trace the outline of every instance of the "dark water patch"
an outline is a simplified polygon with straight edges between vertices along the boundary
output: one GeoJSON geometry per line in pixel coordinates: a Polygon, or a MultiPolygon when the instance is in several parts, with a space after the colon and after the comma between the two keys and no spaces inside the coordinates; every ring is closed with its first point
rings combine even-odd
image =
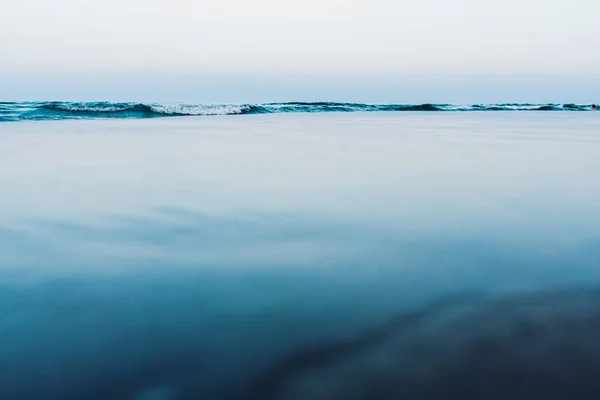
{"type": "Polygon", "coordinates": [[[418,310],[398,315],[381,325],[373,328],[355,337],[310,348],[299,351],[287,357],[280,363],[275,365],[267,371],[241,396],[256,399],[276,399],[281,395],[280,391],[282,386],[294,376],[303,374],[339,361],[386,341],[394,334],[401,330],[413,327],[453,306],[473,300],[476,296],[471,294],[457,296],[440,301],[418,310]]]}
{"type": "Polygon", "coordinates": [[[600,384],[596,378],[600,370],[600,345],[596,339],[600,333],[600,291],[554,291],[510,297],[499,300],[474,301],[470,304],[453,301],[442,302],[415,312],[401,315],[355,339],[306,349],[289,356],[271,370],[267,371],[246,394],[250,398],[269,400],[346,398],[357,399],[500,399],[505,398],[518,399],[541,398],[547,399],[596,398],[600,395],[600,384]]]}

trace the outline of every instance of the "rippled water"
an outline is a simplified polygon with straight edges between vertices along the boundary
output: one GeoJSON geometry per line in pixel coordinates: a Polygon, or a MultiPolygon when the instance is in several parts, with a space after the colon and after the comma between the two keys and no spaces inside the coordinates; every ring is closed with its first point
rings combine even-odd
{"type": "Polygon", "coordinates": [[[599,113],[516,113],[286,114],[139,120],[107,120],[3,123],[0,127],[0,399],[119,399],[150,400],[200,399],[463,398],[564,398],[600,394],[594,378],[600,371],[600,346],[594,342],[600,331],[600,267],[600,158],[599,113]]]}

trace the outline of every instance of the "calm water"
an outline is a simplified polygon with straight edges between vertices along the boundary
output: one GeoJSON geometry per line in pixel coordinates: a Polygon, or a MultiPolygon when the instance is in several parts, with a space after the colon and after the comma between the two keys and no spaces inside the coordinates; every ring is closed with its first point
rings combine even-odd
{"type": "Polygon", "coordinates": [[[598,397],[600,365],[600,297],[596,290],[600,282],[600,113],[416,113],[294,114],[119,120],[0,123],[0,399],[115,399],[119,400],[256,399],[535,398],[598,397]]]}

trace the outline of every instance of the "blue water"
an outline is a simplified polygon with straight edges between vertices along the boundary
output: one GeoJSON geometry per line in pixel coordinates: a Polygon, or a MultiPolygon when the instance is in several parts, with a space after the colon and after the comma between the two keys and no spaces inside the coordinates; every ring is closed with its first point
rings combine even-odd
{"type": "Polygon", "coordinates": [[[600,391],[596,377],[600,369],[600,301],[600,186],[596,183],[600,160],[599,114],[595,113],[288,113],[188,118],[22,122],[0,126],[0,399],[93,399],[160,400],[198,399],[595,398],[600,391]]]}
{"type": "Polygon", "coordinates": [[[359,112],[409,112],[460,111],[464,112],[483,111],[590,111],[593,105],[571,104],[519,104],[515,103],[458,105],[450,104],[376,104],[321,102],[296,102],[252,104],[218,104],[212,105],[194,104],[133,103],[97,102],[0,102],[0,121],[83,119],[104,119],[108,118],[131,119],[183,116],[234,115],[284,113],[359,112]]]}

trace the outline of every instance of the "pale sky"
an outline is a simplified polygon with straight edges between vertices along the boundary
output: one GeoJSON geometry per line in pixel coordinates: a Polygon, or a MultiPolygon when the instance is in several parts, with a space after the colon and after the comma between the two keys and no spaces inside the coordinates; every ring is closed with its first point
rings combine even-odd
{"type": "Polygon", "coordinates": [[[550,101],[593,101],[600,88],[600,0],[512,0],[494,1],[472,0],[360,0],[248,1],[132,0],[0,0],[0,100],[49,99],[86,100],[91,97],[168,101],[267,101],[316,99],[337,100],[346,93],[351,101],[392,101],[395,93],[399,101],[448,101],[465,102],[470,92],[474,102],[506,96],[507,88],[515,86],[515,101],[525,101],[527,97],[550,101]],[[565,100],[553,99],[563,95],[565,100]]]}

